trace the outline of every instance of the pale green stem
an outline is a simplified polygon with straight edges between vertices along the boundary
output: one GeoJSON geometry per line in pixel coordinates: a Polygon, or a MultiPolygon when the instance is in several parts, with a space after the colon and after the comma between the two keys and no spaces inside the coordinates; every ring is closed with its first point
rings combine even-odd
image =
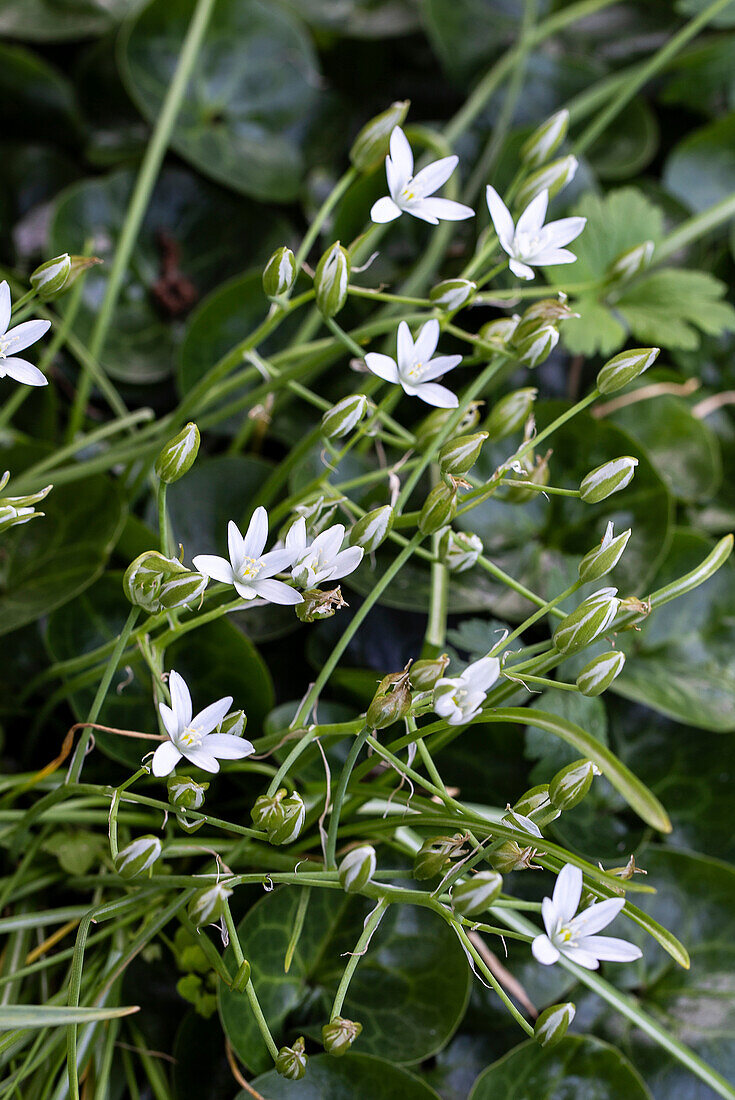
{"type": "Polygon", "coordinates": [[[340,1015],[349,986],[360,959],[366,954],[371,939],[389,906],[388,898],[382,897],[366,920],[363,931],[357,942],[354,951],[350,955],[336,993],[330,1014],[330,1020],[340,1015]]]}
{"type": "MultiPolygon", "coordinates": [[[[264,1015],[251,979],[247,983],[245,990],[253,1015],[264,1042],[274,1062],[278,1055],[278,1049],[264,1015]]],[[[236,927],[234,923],[228,901],[224,902],[224,918],[238,969],[245,961],[236,927]]]]}

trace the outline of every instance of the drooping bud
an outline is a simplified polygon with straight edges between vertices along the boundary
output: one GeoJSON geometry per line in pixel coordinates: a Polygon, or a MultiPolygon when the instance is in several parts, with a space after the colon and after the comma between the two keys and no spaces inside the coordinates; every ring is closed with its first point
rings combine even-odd
{"type": "MultiPolygon", "coordinates": [[[[425,450],[439,433],[443,430],[448,421],[454,414],[455,410],[436,409],[418,425],[415,431],[417,445],[421,450],[425,450]]],[[[480,415],[479,410],[482,402],[473,401],[468,406],[455,430],[459,433],[469,432],[479,423],[480,415]]]]}
{"type": "Polygon", "coordinates": [[[490,438],[498,441],[515,432],[522,430],[532,412],[538,391],[534,386],[516,390],[504,396],[493,407],[485,422],[484,426],[490,438]]]}
{"type": "Polygon", "coordinates": [[[327,1024],[322,1027],[322,1041],[326,1052],[335,1057],[342,1057],[349,1049],[362,1032],[362,1023],[337,1016],[327,1024]]]}
{"type": "Polygon", "coordinates": [[[51,300],[62,292],[65,288],[71,272],[71,257],[66,253],[45,262],[35,269],[29,278],[30,285],[37,293],[39,298],[44,301],[51,300]]]}
{"type": "Polygon", "coordinates": [[[366,713],[366,722],[369,727],[374,730],[385,728],[404,717],[409,713],[412,701],[411,687],[408,668],[400,672],[386,675],[381,681],[366,713]]]}
{"type": "Polygon", "coordinates": [[[569,120],[569,110],[563,109],[553,115],[537,128],[532,133],[521,147],[520,156],[523,163],[533,168],[545,163],[561,144],[568,132],[569,120]]]}
{"type": "Polygon", "coordinates": [[[318,263],[314,277],[317,307],[324,317],[329,318],[334,317],[343,307],[347,299],[351,264],[348,252],[336,241],[322,256],[318,263]]]}
{"type": "Polygon", "coordinates": [[[450,523],[456,514],[457,506],[457,495],[456,488],[449,488],[445,483],[438,483],[429,493],[420,512],[418,520],[418,527],[420,532],[425,535],[431,534],[450,523]]]}
{"type": "Polygon", "coordinates": [[[552,779],[549,785],[549,794],[554,805],[561,811],[569,810],[581,802],[590,789],[594,775],[600,774],[599,770],[591,761],[584,759],[567,766],[559,771],[552,779]]]}
{"type": "Polygon", "coordinates": [[[355,139],[349,154],[352,165],[360,172],[367,172],[378,165],[388,153],[390,137],[394,128],[403,125],[410,105],[409,100],[395,102],[385,111],[371,119],[360,131],[355,139]]]}
{"type": "Polygon", "coordinates": [[[458,833],[451,837],[439,836],[427,838],[416,855],[413,868],[413,876],[418,882],[434,878],[447,871],[451,865],[451,860],[461,857],[464,853],[463,846],[466,838],[463,834],[458,833]]]}
{"type": "MultiPolygon", "coordinates": [[[[512,479],[535,485],[543,486],[548,484],[550,477],[550,472],[548,462],[550,452],[543,457],[539,456],[534,459],[533,455],[527,456],[520,460],[521,470],[512,470],[512,479]]],[[[522,485],[509,486],[505,498],[506,502],[515,504],[524,503],[538,496],[538,491],[532,488],[526,488],[522,485]]]]}
{"type": "Polygon", "coordinates": [[[444,311],[456,311],[467,305],[472,299],[477,289],[477,284],[467,279],[457,278],[442,281],[430,290],[429,299],[434,306],[444,311]]]}
{"type": "Polygon", "coordinates": [[[655,246],[651,239],[622,252],[611,264],[607,273],[608,278],[612,280],[624,280],[631,279],[649,266],[653,257],[655,246]]]}
{"type": "Polygon", "coordinates": [[[187,911],[189,918],[196,928],[200,928],[206,925],[219,922],[222,917],[227,899],[232,895],[232,891],[220,883],[216,883],[211,886],[197,891],[193,896],[188,906],[187,911]]]}
{"type": "Polygon", "coordinates": [[[371,405],[367,396],[363,394],[355,394],[344,398],[324,413],[321,422],[321,431],[323,436],[328,439],[336,439],[341,438],[351,432],[364,417],[371,405]]]}
{"type": "Polygon", "coordinates": [[[481,539],[476,534],[468,532],[457,532],[448,526],[441,533],[438,546],[438,557],[451,572],[459,573],[464,572],[474,567],[483,551],[483,545],[481,539]]]}
{"type": "Polygon", "coordinates": [[[655,361],[660,353],[660,348],[637,348],[622,352],[611,359],[602,367],[597,377],[597,388],[604,394],[613,393],[629,384],[647,370],[655,361]]]}
{"type": "Polygon", "coordinates": [[[623,669],[625,662],[625,656],[622,652],[612,650],[597,656],[584,666],[575,680],[580,693],[586,696],[598,696],[608,689],[623,669]]]}
{"type": "Polygon", "coordinates": [[[344,890],[349,893],[356,893],[361,891],[374,876],[376,868],[376,851],[371,845],[363,845],[349,851],[340,862],[338,870],[340,882],[344,890]]]}
{"type": "Polygon", "coordinates": [[[262,282],[264,292],[267,298],[272,301],[277,299],[290,291],[296,279],[297,273],[294,252],[283,245],[272,254],[263,271],[262,282]]]}
{"type": "Polygon", "coordinates": [[[596,638],[605,633],[613,622],[617,614],[620,602],[617,598],[617,589],[608,587],[600,590],[587,598],[570,614],[563,619],[553,636],[553,644],[558,651],[567,654],[584,648],[596,638]]]}
{"type": "Polygon", "coordinates": [[[184,428],[163,447],[156,460],[155,471],[160,480],[168,484],[174,483],[187,473],[195,461],[198,454],[200,443],[200,434],[197,425],[190,421],[184,428]]]}
{"type": "Polygon", "coordinates": [[[580,498],[587,503],[598,503],[626,487],[633,478],[635,469],[638,464],[638,459],[630,456],[623,456],[605,463],[591,471],[583,479],[580,484],[580,498]]]}
{"type": "Polygon", "coordinates": [[[612,570],[621,558],[632,532],[628,529],[617,536],[613,532],[613,523],[609,522],[600,546],[595,547],[586,554],[581,561],[578,568],[579,580],[585,583],[599,579],[612,570]]]}
{"type": "Polygon", "coordinates": [[[508,317],[498,318],[486,323],[480,328],[478,335],[484,343],[499,351],[505,350],[510,342],[520,322],[519,314],[508,317]]]}
{"type": "Polygon", "coordinates": [[[343,599],[340,585],[328,591],[315,588],[307,589],[302,592],[302,602],[296,605],[294,609],[298,618],[302,622],[309,623],[326,619],[333,616],[337,610],[348,606],[347,602],[343,599]]]}
{"type": "Polygon", "coordinates": [[[384,505],[365,514],[350,530],[348,538],[349,546],[361,546],[367,554],[377,549],[385,540],[392,529],[394,518],[394,510],[390,505],[384,505]]]}
{"type": "Polygon", "coordinates": [[[532,369],[547,359],[556,346],[559,340],[559,331],[553,323],[541,323],[518,343],[514,342],[514,348],[515,356],[520,364],[532,369]]]}
{"type": "Polygon", "coordinates": [[[488,436],[488,431],[482,431],[471,435],[458,436],[446,442],[440,449],[438,455],[438,462],[441,473],[459,477],[468,472],[478,459],[484,443],[488,436]]]}
{"type": "Polygon", "coordinates": [[[283,1046],[279,1051],[275,1061],[275,1067],[279,1075],[289,1080],[296,1081],[302,1079],[305,1075],[308,1058],[305,1052],[305,1045],[303,1037],[298,1037],[291,1046],[283,1046]]]}
{"type": "Polygon", "coordinates": [[[176,559],[170,559],[155,551],[148,551],[135,558],[126,571],[123,580],[124,593],[130,602],[152,614],[187,605],[200,599],[208,584],[208,578],[200,573],[188,570],[176,559]]]}
{"type": "Polygon", "coordinates": [[[534,1026],[534,1038],[542,1047],[551,1048],[560,1042],[565,1036],[569,1027],[573,1021],[576,1013],[575,1005],[570,1002],[552,1005],[538,1016],[534,1026]]]}
{"type": "Polygon", "coordinates": [[[411,665],[410,672],[410,678],[411,686],[417,691],[425,691],[432,690],[438,680],[443,677],[451,659],[446,653],[435,658],[418,660],[411,665]]]}
{"type": "Polygon", "coordinates": [[[115,861],[115,871],[124,878],[133,878],[151,869],[160,856],[162,848],[160,839],[153,835],[144,835],[136,839],[119,851],[115,861]]]}
{"type": "Polygon", "coordinates": [[[535,197],[546,189],[550,199],[559,193],[574,177],[578,168],[578,159],[572,155],[567,155],[552,162],[532,173],[522,184],[516,197],[516,206],[521,210],[525,209],[535,197]]]}
{"type": "Polygon", "coordinates": [[[463,916],[470,917],[485,912],[490,908],[501,892],[503,883],[501,875],[494,871],[480,871],[452,888],[452,905],[454,910],[463,916]]]}

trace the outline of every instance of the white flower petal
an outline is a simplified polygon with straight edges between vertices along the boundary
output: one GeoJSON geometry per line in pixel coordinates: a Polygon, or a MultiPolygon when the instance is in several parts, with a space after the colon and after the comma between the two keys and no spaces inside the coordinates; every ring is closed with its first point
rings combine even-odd
{"type": "Polygon", "coordinates": [[[452,370],[462,362],[462,355],[454,355],[452,356],[438,356],[428,362],[422,374],[421,381],[423,383],[431,381],[447,373],[452,370]]]}
{"type": "Polygon", "coordinates": [[[233,584],[233,571],[230,561],[224,558],[213,555],[197,555],[192,560],[194,568],[199,572],[212,579],[228,584],[233,584]]]}
{"type": "Polygon", "coordinates": [[[264,579],[284,570],[292,565],[294,560],[294,554],[292,550],[288,549],[274,550],[262,556],[262,567],[257,576],[251,583],[253,583],[257,580],[264,579]]]}
{"type": "Polygon", "coordinates": [[[164,727],[171,738],[177,737],[180,731],[179,725],[172,709],[166,703],[159,702],[158,707],[164,727]]]}
{"type": "Polygon", "coordinates": [[[256,508],[251,518],[248,529],[243,541],[243,553],[246,557],[259,558],[262,554],[266,543],[268,532],[268,516],[265,508],[261,506],[256,508]]]}
{"type": "Polygon", "coordinates": [[[608,961],[629,962],[634,961],[642,956],[641,950],[633,944],[618,938],[602,936],[586,937],[579,941],[579,948],[593,953],[599,960],[608,961]]]}
{"type": "Polygon", "coordinates": [[[182,754],[171,741],[165,741],[160,744],[155,751],[151,763],[152,774],[157,777],[165,777],[171,773],[181,758],[182,754]]]}
{"type": "Polygon", "coordinates": [[[360,564],[364,555],[363,547],[350,547],[339,553],[334,557],[330,574],[331,578],[338,579],[350,575],[360,564]]]}
{"type": "Polygon", "coordinates": [[[168,683],[171,696],[171,704],[174,715],[181,729],[190,724],[192,717],[192,702],[190,693],[185,681],[174,669],[169,671],[168,683]]]}
{"type": "Polygon", "coordinates": [[[400,192],[407,182],[407,177],[403,177],[399,170],[392,160],[390,156],[385,157],[385,167],[389,193],[392,200],[398,199],[400,192]]]}
{"type": "Polygon", "coordinates": [[[473,690],[485,692],[496,682],[500,673],[500,663],[497,658],[485,657],[469,665],[465,671],[464,675],[473,690]]]}
{"type": "Polygon", "coordinates": [[[431,163],[417,173],[412,179],[412,188],[419,197],[430,196],[448,180],[456,168],[459,158],[454,154],[431,163]]]}
{"type": "Polygon", "coordinates": [[[520,278],[527,280],[533,279],[535,276],[533,269],[527,265],[515,259],[511,258],[509,261],[509,267],[513,274],[520,278]]]}
{"type": "Polygon", "coordinates": [[[428,363],[431,359],[436,349],[440,334],[440,325],[438,319],[432,318],[424,324],[417,335],[413,348],[413,356],[414,362],[428,363]]]}
{"type": "Polygon", "coordinates": [[[398,382],[398,368],[396,363],[393,359],[386,355],[381,353],[369,353],[364,356],[366,365],[371,372],[386,381],[394,383],[398,382]]]}
{"type": "Polygon", "coordinates": [[[561,950],[565,957],[586,969],[595,970],[599,968],[599,961],[595,954],[588,950],[585,950],[579,947],[570,947],[566,945],[561,950]]]}
{"type": "Polygon", "coordinates": [[[516,225],[515,234],[516,238],[522,234],[534,235],[539,232],[544,223],[548,206],[549,196],[548,190],[543,190],[532,200],[520,216],[516,225]]]}
{"type": "Polygon", "coordinates": [[[556,907],[550,897],[543,897],[541,906],[542,917],[546,931],[549,937],[553,936],[557,929],[558,924],[556,907]]]}
{"type": "Polygon", "coordinates": [[[534,262],[541,266],[551,266],[571,263],[576,262],[577,256],[568,249],[549,249],[541,254],[538,259],[534,258],[534,262]]]}
{"type": "Polygon", "coordinates": [[[372,207],[370,213],[370,217],[373,222],[378,224],[382,224],[390,222],[401,216],[402,211],[390,197],[384,196],[375,202],[372,207]]]}
{"type": "Polygon", "coordinates": [[[589,936],[601,930],[611,923],[623,908],[625,903],[624,898],[615,898],[596,903],[584,910],[575,917],[572,923],[572,927],[577,935],[589,936]]]}
{"type": "Polygon", "coordinates": [[[579,905],[582,891],[583,881],[582,871],[577,867],[567,863],[560,871],[555,884],[552,897],[553,902],[560,920],[562,924],[568,924],[574,916],[579,905]]]}
{"type": "Polygon", "coordinates": [[[302,596],[292,588],[283,582],[273,579],[265,579],[254,582],[252,586],[257,595],[273,603],[283,605],[294,605],[303,602],[302,596]]]}
{"type": "Polygon", "coordinates": [[[285,545],[287,549],[292,551],[296,555],[300,554],[307,546],[306,522],[304,517],[300,516],[292,525],[287,532],[285,540],[285,545]]]}
{"type": "Polygon", "coordinates": [[[182,753],[191,763],[203,770],[212,773],[216,773],[220,771],[220,766],[216,758],[203,748],[188,748],[182,753]]]}
{"type": "Polygon", "coordinates": [[[416,396],[428,404],[440,408],[457,408],[459,403],[457,395],[453,393],[445,387],[435,382],[429,382],[417,387],[416,396]]]}
{"type": "Polygon", "coordinates": [[[503,249],[508,253],[511,249],[515,231],[512,216],[497,192],[491,185],[486,187],[486,199],[488,207],[498,239],[503,249]]]}
{"type": "Polygon", "coordinates": [[[228,524],[227,535],[228,533],[228,551],[233,570],[235,572],[239,572],[245,554],[244,549],[244,539],[237,525],[234,521],[230,520],[228,524]]]}
{"type": "Polygon", "coordinates": [[[244,600],[251,600],[256,598],[258,594],[254,587],[234,579],[233,581],[235,589],[244,600]]]}
{"type": "Polygon", "coordinates": [[[531,949],[536,960],[544,965],[550,965],[558,961],[560,954],[546,935],[541,934],[532,941],[531,949]]]}
{"type": "Polygon", "coordinates": [[[0,361],[0,377],[5,375],[23,384],[40,387],[48,384],[48,380],[42,372],[36,367],[22,358],[10,357],[0,361]]]}
{"type": "Polygon", "coordinates": [[[0,284],[0,335],[4,335],[8,328],[11,317],[11,296],[8,281],[4,280],[0,284]]]}
{"type": "MultiPolygon", "coordinates": [[[[434,220],[455,221],[465,220],[474,216],[474,210],[464,204],[448,199],[432,197],[420,200],[421,216],[428,221],[434,220]]],[[[409,212],[414,213],[413,209],[409,212]]]]}
{"type": "Polygon", "coordinates": [[[250,755],[254,752],[254,747],[250,741],[230,734],[214,733],[207,737],[202,747],[208,753],[220,759],[240,759],[250,755]]]}
{"type": "Polygon", "coordinates": [[[435,225],[439,223],[439,219],[428,209],[427,204],[433,200],[427,199],[416,199],[404,204],[404,210],[411,215],[421,220],[430,224],[435,225]]]}
{"type": "Polygon", "coordinates": [[[30,320],[14,327],[5,334],[3,341],[8,350],[14,354],[24,350],[39,340],[51,328],[51,322],[46,320],[30,320]]]}
{"type": "Polygon", "coordinates": [[[405,181],[411,178],[414,170],[414,160],[410,144],[401,128],[396,126],[391,133],[390,142],[390,156],[397,173],[405,181]]]}
{"type": "Polygon", "coordinates": [[[412,368],[417,360],[415,353],[414,344],[408,324],[404,321],[401,321],[398,327],[397,334],[397,361],[399,372],[401,375],[412,368]]]}
{"type": "Polygon", "coordinates": [[[220,699],[206,707],[193,718],[189,725],[192,730],[203,735],[207,735],[219,725],[231,708],[233,701],[233,697],[229,696],[220,699]]]}
{"type": "Polygon", "coordinates": [[[577,238],[585,228],[587,218],[575,216],[558,220],[548,224],[545,229],[548,233],[548,244],[555,248],[562,247],[577,238]]]}

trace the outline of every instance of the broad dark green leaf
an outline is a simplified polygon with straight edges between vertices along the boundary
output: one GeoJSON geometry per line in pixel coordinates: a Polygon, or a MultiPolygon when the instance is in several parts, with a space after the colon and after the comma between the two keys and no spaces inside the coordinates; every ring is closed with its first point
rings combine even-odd
{"type": "MultiPolygon", "coordinates": [[[[4,105],[3,139],[23,137],[27,141],[31,135],[40,140],[50,140],[59,144],[68,144],[76,140],[80,128],[73,87],[60,73],[35,54],[23,47],[0,44],[0,92],[4,105]]],[[[0,10],[0,28],[4,14],[0,10]]]]}
{"type": "Polygon", "coordinates": [[[659,141],[658,123],[655,115],[644,99],[637,96],[621,113],[614,122],[588,150],[586,155],[595,173],[602,179],[608,181],[624,180],[642,172],[656,155],[659,141]]]}
{"type": "MultiPolygon", "coordinates": [[[[416,1075],[381,1058],[355,1053],[338,1060],[323,1054],[310,1058],[306,1076],[296,1087],[302,1100],[399,1100],[439,1100],[438,1094],[416,1075]]],[[[256,1078],[252,1085],[271,1100],[292,1100],[295,1085],[280,1076],[273,1070],[256,1078]]],[[[237,1094],[236,1100],[250,1100],[249,1094],[244,1091],[237,1094]]]]}
{"type": "Polygon", "coordinates": [[[701,129],[687,135],[669,154],[664,169],[664,182],[668,189],[688,208],[695,212],[700,212],[735,193],[735,111],[719,118],[701,129]]]}
{"type": "Polygon", "coordinates": [[[75,0],[71,3],[66,0],[4,0],[0,10],[0,34],[30,41],[50,42],[101,34],[112,27],[117,19],[122,18],[129,6],[129,0],[75,0]]]}

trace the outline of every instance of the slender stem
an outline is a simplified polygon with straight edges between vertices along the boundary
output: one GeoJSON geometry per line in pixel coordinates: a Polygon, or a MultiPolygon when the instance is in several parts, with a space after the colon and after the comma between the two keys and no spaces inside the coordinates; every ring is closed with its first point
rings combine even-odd
{"type": "MultiPolygon", "coordinates": [[[[254,1018],[266,1046],[274,1062],[278,1055],[278,1049],[264,1015],[251,979],[249,979],[245,989],[245,993],[248,999],[254,1018]]],[[[224,918],[238,969],[245,961],[236,927],[234,923],[228,901],[224,902],[224,918]]]]}
{"type": "Polygon", "coordinates": [[[483,975],[492,986],[511,1015],[526,1033],[532,1037],[534,1033],[533,1028],[518,1010],[487,965],[463,927],[456,920],[451,923],[458,937],[466,950],[471,956],[483,975]]]}
{"type": "Polygon", "coordinates": [[[166,501],[167,493],[167,483],[161,479],[158,486],[158,513],[159,541],[161,552],[165,557],[169,557],[171,552],[170,543],[168,518],[166,501]]]}
{"type": "Polygon", "coordinates": [[[340,817],[342,806],[351,774],[360,753],[372,731],[367,725],[354,739],[347,758],[341,772],[337,788],[333,799],[325,852],[327,870],[336,870],[336,848],[340,817]]]}
{"type": "Polygon", "coordinates": [[[354,167],[350,167],[343,175],[325,200],[308,229],[299,248],[295,258],[296,270],[299,271],[328,216],[351,185],[358,177],[359,173],[354,167]]]}
{"type": "Polygon", "coordinates": [[[381,897],[377,904],[367,919],[362,933],[358,940],[354,951],[350,956],[337,989],[330,1014],[330,1020],[340,1015],[350,983],[359,962],[366,952],[372,937],[379,925],[390,903],[386,897],[381,897]]]}

